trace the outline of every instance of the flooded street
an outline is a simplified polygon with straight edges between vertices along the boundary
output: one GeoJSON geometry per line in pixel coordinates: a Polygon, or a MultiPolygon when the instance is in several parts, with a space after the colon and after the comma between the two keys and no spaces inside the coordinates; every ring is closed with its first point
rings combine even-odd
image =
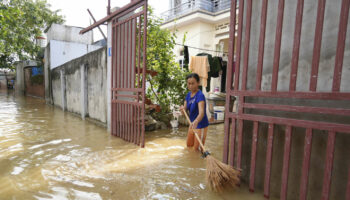
{"type": "MultiPolygon", "coordinates": [[[[150,132],[146,134],[146,148],[142,149],[110,135],[105,128],[83,120],[70,113],[64,112],[58,108],[46,105],[44,100],[27,97],[17,97],[12,94],[0,93],[0,199],[244,199],[251,200],[264,199],[262,194],[252,194],[245,188],[220,194],[216,194],[208,190],[205,183],[205,162],[198,153],[185,148],[186,129],[150,132]]],[[[223,125],[210,126],[206,145],[216,158],[222,158],[223,125]]]]}

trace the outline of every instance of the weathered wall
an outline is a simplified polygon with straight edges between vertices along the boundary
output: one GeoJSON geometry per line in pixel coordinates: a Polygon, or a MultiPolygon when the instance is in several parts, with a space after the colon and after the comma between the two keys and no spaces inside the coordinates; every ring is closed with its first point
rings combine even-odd
{"type": "Polygon", "coordinates": [[[92,65],[87,65],[87,71],[88,79],[87,77],[88,102],[87,111],[90,118],[98,119],[106,124],[107,120],[107,102],[106,98],[107,98],[106,92],[107,82],[106,84],[107,79],[106,50],[104,50],[105,54],[101,55],[100,59],[92,60],[92,65]],[[90,91],[94,91],[91,94],[90,91]]]}
{"type": "Polygon", "coordinates": [[[15,64],[16,70],[16,75],[15,92],[18,94],[23,95],[24,93],[24,73],[23,68],[24,64],[23,62],[19,62],[15,64]]]}
{"type": "MultiPolygon", "coordinates": [[[[324,92],[331,92],[333,76],[338,36],[338,30],[341,5],[342,0],[333,0],[326,3],[319,71],[317,86],[317,91],[324,92]]],[[[302,32],[296,91],[309,91],[312,58],[313,54],[317,9],[318,0],[305,0],[302,25],[302,32]]],[[[289,91],[290,74],[294,37],[295,18],[297,1],[285,1],[280,61],[278,77],[278,91],[289,91]]],[[[347,175],[350,164],[350,150],[348,146],[350,142],[350,134],[337,133],[334,158],[330,199],[345,199],[347,175]]],[[[327,131],[314,130],[313,134],[311,159],[308,192],[308,199],[321,199],[321,195],[325,164],[325,156],[327,144],[327,131]]],[[[270,92],[274,54],[278,1],[269,1],[268,6],[262,82],[262,90],[270,92]]],[[[304,148],[305,128],[293,128],[292,147],[288,187],[288,199],[299,199],[301,170],[304,148]]],[[[247,90],[255,90],[256,72],[258,57],[261,11],[262,1],[253,1],[248,71],[247,90]]],[[[278,197],[280,193],[284,143],[285,126],[275,125],[274,134],[273,154],[271,180],[271,196],[278,197]]],[[[289,105],[350,108],[349,102],[344,101],[278,99],[256,98],[246,98],[247,102],[256,103],[283,104],[289,105]]],[[[264,180],[268,126],[260,122],[258,143],[256,177],[255,186],[257,190],[263,190],[264,180]]],[[[282,112],[254,111],[248,109],[244,112],[265,115],[279,116],[297,119],[305,119],[315,121],[327,121],[337,123],[350,124],[350,118],[342,116],[306,114],[282,112]]],[[[243,152],[242,163],[244,181],[248,182],[249,176],[252,136],[252,122],[244,122],[243,152]]],[[[341,85],[340,92],[350,92],[350,25],[348,25],[341,85]]],[[[244,16],[241,65],[243,70],[243,55],[245,43],[245,18],[244,16]]]]}
{"type": "Polygon", "coordinates": [[[52,104],[57,106],[63,108],[62,99],[61,82],[60,75],[60,71],[56,70],[53,70],[51,73],[51,84],[52,90],[51,88],[52,94],[52,104]]]}
{"type": "Polygon", "coordinates": [[[5,74],[0,74],[0,90],[7,90],[7,82],[5,74]]]}
{"type": "Polygon", "coordinates": [[[16,93],[20,95],[24,95],[25,93],[25,86],[24,69],[26,67],[34,67],[38,65],[36,61],[28,60],[26,61],[22,61],[16,62],[15,66],[16,68],[16,78],[15,89],[16,93]]]}
{"type": "Polygon", "coordinates": [[[82,118],[88,117],[105,123],[107,122],[107,100],[106,91],[107,69],[107,56],[106,48],[102,48],[95,51],[73,60],[62,65],[56,68],[51,71],[52,87],[52,94],[53,104],[58,106],[68,111],[76,113],[82,116],[82,118]]]}

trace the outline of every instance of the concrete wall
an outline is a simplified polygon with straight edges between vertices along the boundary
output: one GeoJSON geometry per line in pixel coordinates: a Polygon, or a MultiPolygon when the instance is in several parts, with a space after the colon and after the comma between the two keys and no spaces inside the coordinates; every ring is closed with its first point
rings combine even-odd
{"type": "Polygon", "coordinates": [[[21,95],[25,95],[25,85],[24,68],[27,67],[33,67],[38,65],[36,61],[33,61],[30,60],[26,61],[20,61],[15,64],[16,70],[16,78],[15,89],[16,93],[21,95]]]}
{"type": "Polygon", "coordinates": [[[52,24],[50,28],[47,32],[47,41],[55,40],[60,41],[72,42],[86,44],[92,44],[93,40],[93,32],[91,31],[84,34],[82,34],[78,33],[84,28],[63,25],[57,24],[52,24]]]}
{"type": "Polygon", "coordinates": [[[23,95],[24,93],[24,75],[23,66],[24,66],[23,62],[19,62],[15,64],[16,70],[16,76],[15,91],[18,95],[19,94],[23,95]]]}
{"type": "MultiPolygon", "coordinates": [[[[317,91],[331,92],[335,59],[339,20],[341,5],[341,0],[333,0],[326,3],[325,15],[317,91]]],[[[308,91],[314,43],[315,27],[318,0],[307,0],[304,6],[302,33],[296,91],[308,91]]],[[[278,91],[288,91],[289,87],[291,63],[292,57],[295,19],[297,1],[286,1],[283,25],[280,64],[278,76],[278,91]]],[[[349,134],[337,133],[333,167],[330,199],[345,199],[347,175],[350,164],[349,150],[350,139],[349,134]]],[[[327,131],[314,130],[313,135],[311,160],[308,193],[308,199],[321,199],[321,195],[327,142],[327,131]]],[[[271,81],[274,56],[275,37],[278,5],[278,1],[269,1],[268,5],[265,47],[262,84],[262,90],[271,91],[271,81]]],[[[305,128],[294,128],[292,138],[292,148],[288,187],[288,199],[299,199],[299,193],[302,161],[304,149],[305,128]]],[[[261,9],[261,1],[253,1],[252,24],[251,30],[247,89],[255,90],[256,71],[259,41],[261,9]]],[[[271,196],[278,197],[280,192],[284,141],[284,126],[275,125],[274,136],[271,185],[271,196]]],[[[350,105],[348,101],[300,100],[286,99],[246,98],[247,102],[307,106],[333,107],[349,109],[350,105]]],[[[280,112],[258,111],[247,110],[244,112],[264,115],[268,115],[316,121],[326,121],[336,123],[350,124],[350,117],[338,116],[280,112]]],[[[256,179],[255,185],[257,190],[262,190],[263,186],[266,154],[267,136],[268,129],[267,124],[260,123],[257,160],[256,179]]],[[[248,182],[249,176],[252,135],[252,122],[245,122],[242,164],[243,172],[243,180],[248,182]]],[[[341,92],[350,92],[350,26],[348,24],[346,45],[341,86],[341,92]]],[[[243,36],[242,53],[245,45],[243,36]]],[[[243,66],[243,53],[242,55],[241,70],[243,66]]],[[[245,18],[243,29],[245,31],[245,18]]]]}
{"type": "Polygon", "coordinates": [[[0,90],[7,90],[7,82],[5,74],[0,73],[0,90]]]}
{"type": "Polygon", "coordinates": [[[60,107],[64,110],[78,114],[82,116],[82,118],[88,117],[107,124],[107,96],[106,92],[107,82],[107,55],[106,48],[102,48],[73,60],[51,70],[52,92],[52,103],[60,107]]]}

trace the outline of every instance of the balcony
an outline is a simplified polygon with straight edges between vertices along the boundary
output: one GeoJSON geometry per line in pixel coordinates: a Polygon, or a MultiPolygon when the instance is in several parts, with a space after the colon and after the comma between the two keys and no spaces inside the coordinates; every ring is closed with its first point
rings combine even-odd
{"type": "Polygon", "coordinates": [[[186,15],[197,11],[205,11],[214,14],[225,10],[230,9],[231,0],[191,0],[187,2],[179,5],[161,14],[161,18],[166,22],[186,15]]]}

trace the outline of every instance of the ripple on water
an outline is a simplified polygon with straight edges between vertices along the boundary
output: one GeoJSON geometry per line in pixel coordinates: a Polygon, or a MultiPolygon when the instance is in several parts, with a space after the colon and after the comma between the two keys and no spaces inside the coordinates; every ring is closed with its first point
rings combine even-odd
{"type": "Polygon", "coordinates": [[[24,171],[24,168],[20,167],[14,167],[13,171],[10,173],[13,175],[17,175],[24,171]]]}

